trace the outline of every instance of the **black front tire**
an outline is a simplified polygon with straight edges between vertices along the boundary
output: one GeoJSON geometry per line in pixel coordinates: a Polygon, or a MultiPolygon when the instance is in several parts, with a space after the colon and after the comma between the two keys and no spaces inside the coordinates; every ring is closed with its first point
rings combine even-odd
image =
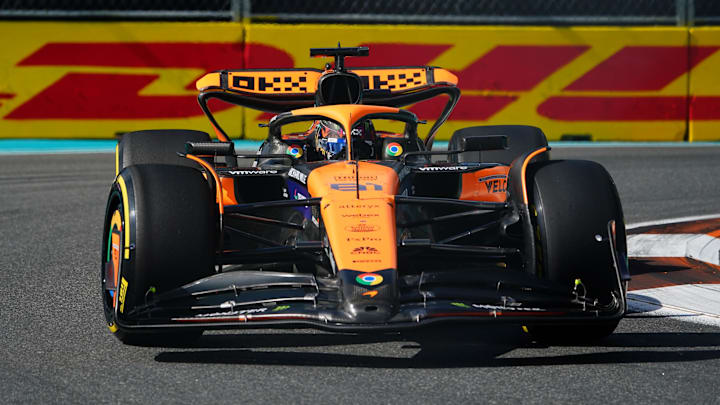
{"type": "Polygon", "coordinates": [[[164,164],[193,167],[199,167],[194,161],[178,156],[178,152],[184,153],[186,142],[210,142],[211,138],[207,133],[193,130],[168,129],[166,130],[146,130],[131,132],[124,135],[119,143],[117,152],[118,172],[129,166],[144,164],[164,164]]]}
{"type": "MultiPolygon", "coordinates": [[[[586,290],[587,296],[598,299],[601,304],[609,304],[615,299],[625,299],[619,285],[608,238],[608,223],[615,220],[617,244],[618,249],[625,249],[625,233],[623,213],[617,191],[610,175],[599,163],[589,161],[567,160],[543,162],[531,165],[528,172],[531,201],[531,215],[535,217],[539,276],[571,288],[578,279],[586,290]]],[[[615,320],[556,325],[528,325],[529,331],[536,339],[547,342],[588,342],[606,337],[611,334],[619,323],[619,319],[615,320]]]]}
{"type": "Polygon", "coordinates": [[[123,170],[111,189],[107,210],[102,259],[103,301],[108,326],[120,340],[127,344],[153,345],[162,344],[176,344],[201,335],[203,331],[197,330],[171,334],[137,333],[118,324],[133,324],[132,312],[135,307],[145,304],[152,296],[176,288],[193,281],[214,274],[214,254],[216,246],[217,230],[214,198],[203,175],[199,171],[189,167],[166,165],[133,165],[123,170]],[[114,255],[118,255],[116,271],[107,271],[108,262],[113,260],[114,255]],[[116,233],[113,240],[113,229],[116,233]]]}

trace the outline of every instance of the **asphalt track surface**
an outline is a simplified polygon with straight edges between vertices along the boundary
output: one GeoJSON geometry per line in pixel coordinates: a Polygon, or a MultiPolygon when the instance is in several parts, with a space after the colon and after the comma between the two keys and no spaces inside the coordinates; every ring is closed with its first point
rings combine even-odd
{"type": "MultiPolygon", "coordinates": [[[[99,251],[106,194],[113,179],[113,156],[108,154],[0,157],[0,403],[232,403],[545,403],[550,402],[719,403],[720,328],[635,313],[623,320],[614,335],[592,346],[544,346],[534,342],[516,326],[476,326],[402,334],[368,335],[332,334],[308,330],[256,330],[207,334],[192,346],[143,348],[122,345],[105,328],[99,293],[99,251]]],[[[582,148],[554,149],[554,158],[589,158],[603,163],[617,181],[628,223],[720,212],[720,147],[699,148],[582,148]]]]}

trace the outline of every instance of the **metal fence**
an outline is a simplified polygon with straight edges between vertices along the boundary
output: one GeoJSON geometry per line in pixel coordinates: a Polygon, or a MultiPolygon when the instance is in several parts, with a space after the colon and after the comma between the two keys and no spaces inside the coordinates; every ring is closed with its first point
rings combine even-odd
{"type": "Polygon", "coordinates": [[[672,25],[676,24],[676,0],[600,0],[596,1],[580,0],[464,0],[448,1],[426,0],[398,0],[394,1],[372,0],[323,0],[308,2],[297,0],[265,0],[252,2],[251,8],[254,19],[289,22],[305,21],[318,22],[340,21],[368,23],[377,22],[441,23],[460,24],[605,24],[653,24],[672,25]]]}
{"type": "Polygon", "coordinates": [[[688,13],[692,18],[693,25],[720,25],[720,2],[716,0],[692,0],[688,2],[688,13]]]}
{"type": "Polygon", "coordinates": [[[90,20],[101,19],[134,20],[210,20],[233,21],[249,20],[259,22],[296,23],[304,22],[323,23],[461,24],[560,25],[709,25],[720,24],[720,1],[716,0],[392,0],[205,0],[201,2],[190,0],[0,0],[0,19],[77,19],[90,20]]]}
{"type": "Polygon", "coordinates": [[[249,6],[249,0],[205,0],[201,1],[185,0],[0,0],[0,18],[11,19],[79,19],[83,20],[104,19],[155,20],[238,20],[242,18],[242,10],[235,7],[249,6]]]}

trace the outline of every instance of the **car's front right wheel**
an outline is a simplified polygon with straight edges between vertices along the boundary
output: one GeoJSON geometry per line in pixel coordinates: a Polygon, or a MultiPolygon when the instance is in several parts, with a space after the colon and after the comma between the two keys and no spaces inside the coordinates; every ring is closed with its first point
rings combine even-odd
{"type": "MultiPolygon", "coordinates": [[[[600,304],[609,305],[613,300],[624,299],[624,291],[620,288],[608,235],[610,225],[614,223],[617,244],[616,248],[624,250],[626,245],[623,214],[618,194],[610,174],[597,162],[578,160],[560,160],[532,164],[528,171],[528,193],[531,197],[530,208],[536,231],[537,272],[539,276],[570,288],[574,286],[583,294],[598,300],[600,304]]],[[[603,338],[611,334],[620,320],[591,320],[586,322],[551,325],[528,325],[529,332],[538,340],[546,342],[564,342],[583,343],[603,338]]]]}

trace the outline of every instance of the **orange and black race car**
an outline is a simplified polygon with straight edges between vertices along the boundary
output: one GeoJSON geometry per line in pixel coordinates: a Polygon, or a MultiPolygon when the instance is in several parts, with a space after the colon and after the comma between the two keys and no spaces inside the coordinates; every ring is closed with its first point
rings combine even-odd
{"type": "Polygon", "coordinates": [[[356,68],[345,66],[345,57],[368,55],[368,48],[311,49],[311,56],[335,57],[324,69],[224,70],[207,74],[198,81],[199,102],[218,136],[215,142],[204,132],[185,130],[149,130],[126,134],[117,146],[115,179],[108,198],[103,239],[101,271],[103,304],[109,329],[126,344],[197,337],[206,329],[261,327],[313,327],[337,331],[397,330],[450,321],[507,322],[522,324],[539,339],[591,340],[611,333],[625,312],[628,274],[623,212],[613,180],[602,166],[591,161],[551,160],[545,134],[538,128],[518,125],[469,127],[454,132],[446,151],[431,151],[434,136],[460,98],[456,77],[447,70],[430,66],[356,68]],[[268,136],[257,154],[240,154],[213,116],[207,102],[212,98],[276,114],[267,124],[268,136]],[[418,135],[418,116],[401,108],[439,95],[448,96],[446,107],[424,137],[418,135]]]}

